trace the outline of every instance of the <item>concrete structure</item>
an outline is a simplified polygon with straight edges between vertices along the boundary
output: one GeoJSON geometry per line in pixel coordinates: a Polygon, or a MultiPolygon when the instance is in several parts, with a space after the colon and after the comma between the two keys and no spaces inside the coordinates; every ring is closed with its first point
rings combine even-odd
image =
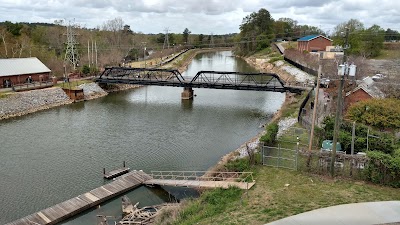
{"type": "Polygon", "coordinates": [[[9,87],[20,84],[36,82],[44,82],[49,80],[51,71],[47,66],[42,63],[39,59],[35,57],[29,58],[20,58],[0,59],[0,87],[3,88],[9,87]]]}
{"type": "Polygon", "coordinates": [[[345,109],[347,110],[348,107],[353,104],[357,102],[362,101],[373,98],[384,98],[385,96],[383,92],[377,87],[371,77],[367,77],[362,80],[362,81],[355,89],[351,91],[346,93],[345,100],[345,109]]]}
{"type": "Polygon", "coordinates": [[[298,50],[302,52],[304,51],[313,52],[325,51],[327,46],[332,46],[332,40],[322,35],[310,35],[301,38],[297,40],[298,42],[298,50]]]}
{"type": "Polygon", "coordinates": [[[319,209],[314,210],[289,217],[267,224],[268,225],[344,225],[362,225],[385,224],[399,224],[400,220],[400,201],[384,201],[382,202],[373,202],[359,203],[340,205],[319,209]]]}

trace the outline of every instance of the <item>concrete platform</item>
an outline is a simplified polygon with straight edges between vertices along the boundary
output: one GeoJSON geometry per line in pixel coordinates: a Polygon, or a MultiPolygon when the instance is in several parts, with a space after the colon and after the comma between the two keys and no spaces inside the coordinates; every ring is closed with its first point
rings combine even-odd
{"type": "Polygon", "coordinates": [[[339,205],[315,210],[292,216],[266,224],[268,225],[318,225],[322,224],[327,225],[362,225],[385,224],[400,224],[400,201],[384,201],[380,202],[371,202],[339,205]]]}

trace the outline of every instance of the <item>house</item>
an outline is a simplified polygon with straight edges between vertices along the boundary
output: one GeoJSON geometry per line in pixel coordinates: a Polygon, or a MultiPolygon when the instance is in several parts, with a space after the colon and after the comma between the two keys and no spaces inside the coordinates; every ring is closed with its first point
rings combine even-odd
{"type": "Polygon", "coordinates": [[[302,52],[304,51],[313,52],[325,51],[327,46],[332,46],[332,40],[322,35],[310,35],[301,38],[297,40],[298,44],[298,50],[302,52]]]}
{"type": "Polygon", "coordinates": [[[45,65],[36,57],[29,58],[18,58],[0,59],[0,87],[3,88],[9,87],[20,84],[36,82],[40,82],[49,81],[50,77],[51,70],[45,65]]]}
{"type": "Polygon", "coordinates": [[[384,98],[385,94],[375,85],[375,81],[370,77],[365,77],[361,82],[356,88],[351,91],[346,93],[345,100],[345,109],[346,109],[351,105],[357,102],[373,98],[384,98]]]}

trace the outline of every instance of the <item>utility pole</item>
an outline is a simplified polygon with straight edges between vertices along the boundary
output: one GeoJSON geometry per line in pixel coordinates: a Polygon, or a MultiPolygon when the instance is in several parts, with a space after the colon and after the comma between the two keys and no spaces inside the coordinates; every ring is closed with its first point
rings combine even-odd
{"type": "MultiPolygon", "coordinates": [[[[322,71],[322,65],[320,61],[319,63],[318,73],[317,80],[317,84],[316,88],[314,104],[312,120],[311,130],[310,135],[309,146],[309,150],[311,153],[312,147],[314,133],[316,116],[317,112],[317,109],[319,97],[319,93],[320,79],[322,71]]],[[[321,60],[320,58],[319,61],[321,60]]]]}
{"type": "Polygon", "coordinates": [[[90,41],[88,40],[87,50],[88,52],[88,63],[90,68],[91,64],[91,61],[90,58],[91,60],[90,55],[90,48],[89,47],[90,41]]]}
{"type": "Polygon", "coordinates": [[[75,70],[77,65],[78,65],[79,59],[78,51],[77,50],[76,45],[78,45],[78,42],[76,41],[76,37],[78,34],[73,31],[73,27],[70,22],[69,25],[67,27],[67,33],[65,34],[67,37],[66,47],[66,51],[64,60],[65,62],[69,61],[73,66],[74,71],[75,70]]]}
{"type": "Polygon", "coordinates": [[[165,49],[166,45],[168,50],[170,46],[169,45],[169,32],[168,34],[169,30],[170,29],[166,28],[165,31],[166,32],[164,42],[163,49],[165,49]]]}
{"type": "Polygon", "coordinates": [[[353,122],[352,131],[352,135],[351,150],[351,155],[354,155],[354,151],[355,137],[355,124],[356,124],[354,120],[353,122]]]}
{"type": "Polygon", "coordinates": [[[143,54],[144,54],[143,56],[144,64],[145,69],[146,67],[146,61],[145,56],[146,58],[146,42],[142,42],[142,43],[144,47],[143,54]]]}
{"type": "Polygon", "coordinates": [[[97,47],[97,43],[95,40],[95,55],[96,53],[95,60],[95,64],[97,69],[98,67],[98,62],[97,61],[98,57],[96,56],[98,56],[97,47]]]}
{"type": "Polygon", "coordinates": [[[211,48],[215,47],[214,42],[213,33],[211,33],[210,38],[210,48],[211,48]]]}
{"type": "Polygon", "coordinates": [[[335,119],[334,130],[333,139],[332,150],[331,165],[330,172],[332,177],[334,177],[334,169],[336,158],[336,149],[337,145],[338,133],[340,126],[340,119],[342,108],[342,90],[343,88],[345,75],[354,76],[355,76],[355,70],[356,66],[352,64],[352,65],[349,66],[347,62],[347,58],[346,51],[349,47],[348,43],[349,29],[347,26],[346,28],[345,45],[343,49],[344,50],[343,63],[342,65],[339,65],[338,71],[338,75],[341,77],[338,92],[337,106],[335,119]]]}

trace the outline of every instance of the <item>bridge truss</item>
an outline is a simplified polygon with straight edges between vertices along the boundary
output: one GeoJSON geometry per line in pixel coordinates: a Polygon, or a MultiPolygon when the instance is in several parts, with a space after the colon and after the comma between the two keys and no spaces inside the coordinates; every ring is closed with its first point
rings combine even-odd
{"type": "Polygon", "coordinates": [[[236,72],[214,71],[200,71],[193,77],[183,77],[181,73],[177,70],[160,69],[152,68],[137,68],[111,67],[105,69],[99,76],[95,78],[95,81],[99,83],[113,83],[134,84],[145,85],[168,86],[191,88],[229,89],[238,90],[268,91],[279,92],[285,92],[287,91],[299,93],[304,90],[304,88],[296,87],[286,87],[278,75],[270,73],[246,73],[236,72]]]}

